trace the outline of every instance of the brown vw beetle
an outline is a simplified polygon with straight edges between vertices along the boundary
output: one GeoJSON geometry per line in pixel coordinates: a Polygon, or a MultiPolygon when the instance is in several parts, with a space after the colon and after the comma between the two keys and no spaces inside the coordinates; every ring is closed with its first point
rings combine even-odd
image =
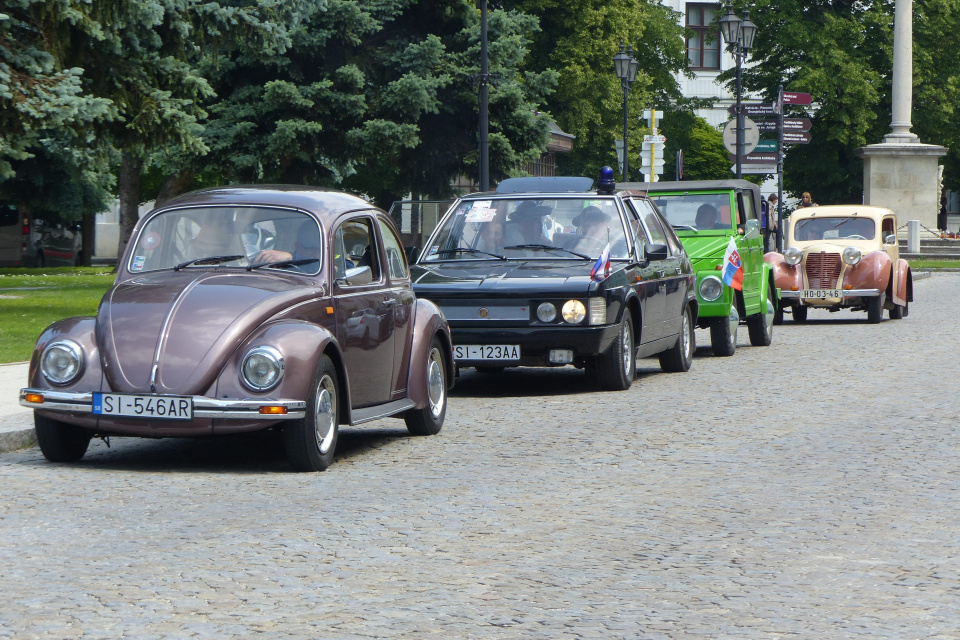
{"type": "Polygon", "coordinates": [[[287,456],[297,470],[320,471],[332,463],[340,423],[353,425],[389,416],[403,417],[411,434],[428,435],[441,431],[454,372],[448,325],[437,305],[415,297],[402,244],[390,217],[358,197],[304,186],[218,187],[183,195],[141,218],[118,265],[117,280],[102,300],[96,317],[69,318],[49,326],[39,338],[30,363],[29,387],[20,391],[20,404],[35,409],[35,426],[41,451],[49,461],[79,461],[93,436],[190,437],[282,428],[287,456]]]}

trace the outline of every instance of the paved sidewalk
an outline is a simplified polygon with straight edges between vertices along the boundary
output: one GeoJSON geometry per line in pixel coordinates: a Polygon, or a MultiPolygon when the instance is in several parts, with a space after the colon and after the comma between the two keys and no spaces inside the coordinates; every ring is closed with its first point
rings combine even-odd
{"type": "Polygon", "coordinates": [[[33,425],[33,417],[32,410],[19,405],[19,390],[27,384],[28,376],[28,363],[0,364],[0,453],[34,445],[36,441],[33,425]]]}

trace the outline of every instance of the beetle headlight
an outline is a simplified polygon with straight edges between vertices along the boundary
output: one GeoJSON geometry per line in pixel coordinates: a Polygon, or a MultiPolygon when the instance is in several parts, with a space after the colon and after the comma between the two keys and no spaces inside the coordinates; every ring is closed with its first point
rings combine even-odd
{"type": "Polygon", "coordinates": [[[556,318],[557,314],[557,310],[554,304],[548,302],[544,302],[539,305],[537,309],[537,316],[540,321],[546,323],[553,322],[556,318]]]}
{"type": "Polygon", "coordinates": [[[800,263],[802,259],[803,255],[802,251],[795,247],[791,247],[786,249],[784,253],[784,261],[789,265],[794,266],[800,263]]]}
{"type": "Polygon", "coordinates": [[[83,353],[78,344],[69,340],[59,340],[48,345],[41,354],[40,369],[46,379],[55,384],[66,384],[76,379],[82,370],[83,362],[83,353]]]}
{"type": "Polygon", "coordinates": [[[257,391],[265,391],[277,385],[284,375],[284,359],[278,350],[272,347],[260,346],[252,349],[245,355],[241,366],[242,380],[251,389],[257,391]]]}
{"type": "Polygon", "coordinates": [[[711,302],[717,300],[722,295],[723,289],[723,285],[720,279],[714,276],[707,276],[700,282],[699,291],[701,298],[706,301],[711,302]]]}
{"type": "Polygon", "coordinates": [[[862,256],[860,249],[851,246],[844,249],[842,253],[842,258],[843,262],[851,266],[857,265],[860,261],[862,256]]]}
{"type": "Polygon", "coordinates": [[[586,309],[583,303],[578,300],[569,300],[562,306],[562,316],[567,323],[573,324],[577,324],[583,321],[586,316],[586,309]]]}

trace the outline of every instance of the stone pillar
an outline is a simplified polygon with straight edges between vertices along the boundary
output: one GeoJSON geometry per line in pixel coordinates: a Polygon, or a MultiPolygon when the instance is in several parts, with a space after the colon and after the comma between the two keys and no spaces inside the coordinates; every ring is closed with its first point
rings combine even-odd
{"type": "Polygon", "coordinates": [[[891,132],[885,136],[882,143],[859,148],[856,152],[864,159],[864,204],[887,207],[898,215],[898,224],[902,226],[909,220],[919,220],[923,226],[933,230],[937,229],[937,214],[940,204],[937,197],[937,182],[938,160],[947,153],[947,148],[939,145],[921,144],[919,138],[911,132],[912,90],[912,0],[896,0],[895,9],[893,73],[892,80],[892,113],[891,132]]]}

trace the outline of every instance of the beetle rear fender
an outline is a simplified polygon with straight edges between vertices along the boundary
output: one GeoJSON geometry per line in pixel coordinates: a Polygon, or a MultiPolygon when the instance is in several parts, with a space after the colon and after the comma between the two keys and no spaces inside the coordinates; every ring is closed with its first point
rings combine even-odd
{"type": "Polygon", "coordinates": [[[410,360],[407,382],[407,395],[415,404],[417,408],[427,407],[428,402],[426,374],[430,348],[434,337],[438,336],[442,345],[447,389],[452,388],[455,380],[455,372],[451,341],[448,325],[439,307],[429,300],[418,298],[416,302],[410,360]]]}

